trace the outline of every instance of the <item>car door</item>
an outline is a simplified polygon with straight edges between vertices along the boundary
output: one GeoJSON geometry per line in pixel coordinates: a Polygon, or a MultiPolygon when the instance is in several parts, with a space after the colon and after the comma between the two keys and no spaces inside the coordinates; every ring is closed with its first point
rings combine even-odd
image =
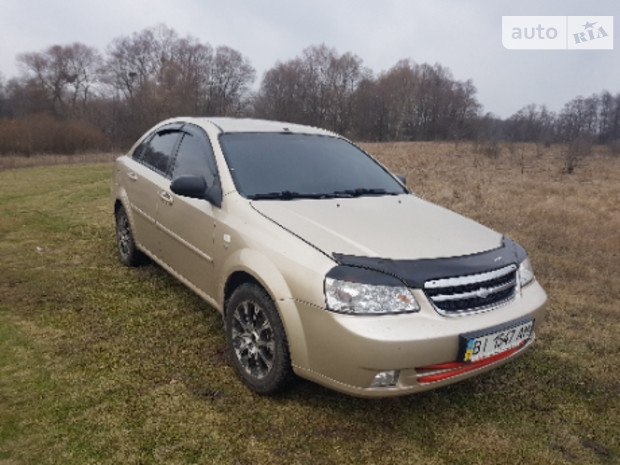
{"type": "MultiPolygon", "coordinates": [[[[157,223],[162,232],[161,258],[182,278],[206,296],[215,297],[215,288],[213,255],[214,239],[214,209],[220,208],[213,203],[205,199],[189,198],[172,193],[169,182],[157,195],[160,203],[157,213],[157,223]]],[[[172,179],[185,175],[204,176],[207,186],[204,196],[214,199],[221,198],[221,188],[212,147],[207,135],[200,129],[191,125],[183,126],[182,137],[171,168],[172,179]]]]}
{"type": "Polygon", "coordinates": [[[146,138],[134,151],[132,158],[127,164],[123,177],[134,225],[134,238],[145,249],[155,257],[159,257],[160,235],[156,222],[157,210],[159,203],[158,198],[162,187],[169,183],[169,168],[171,164],[173,154],[181,134],[176,126],[167,126],[158,130],[146,138]]]}

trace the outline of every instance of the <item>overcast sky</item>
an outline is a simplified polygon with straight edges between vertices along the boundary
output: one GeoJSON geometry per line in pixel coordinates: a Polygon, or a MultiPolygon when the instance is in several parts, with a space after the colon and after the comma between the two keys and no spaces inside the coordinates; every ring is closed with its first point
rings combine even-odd
{"type": "Polygon", "coordinates": [[[478,91],[478,98],[485,110],[505,119],[529,103],[544,104],[553,111],[559,111],[566,102],[580,95],[587,96],[607,90],[615,94],[620,93],[620,45],[616,39],[614,50],[508,50],[502,46],[502,16],[617,16],[615,29],[620,31],[620,2],[616,0],[511,0],[199,0],[0,0],[0,73],[6,80],[19,74],[15,56],[23,52],[42,51],[52,45],[64,45],[80,42],[104,52],[112,40],[162,23],[176,31],[180,37],[192,36],[213,46],[224,45],[232,47],[248,58],[256,70],[259,82],[264,72],[276,64],[299,56],[304,48],[324,43],[341,53],[350,52],[358,56],[376,74],[386,71],[400,60],[407,58],[419,63],[438,63],[449,68],[457,80],[472,79],[478,91]]]}

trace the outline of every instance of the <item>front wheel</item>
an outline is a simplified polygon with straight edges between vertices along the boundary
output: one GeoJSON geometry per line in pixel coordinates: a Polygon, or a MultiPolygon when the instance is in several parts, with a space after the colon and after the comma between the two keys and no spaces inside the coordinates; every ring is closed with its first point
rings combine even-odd
{"type": "Polygon", "coordinates": [[[236,370],[242,381],[257,393],[266,395],[275,393],[283,390],[291,383],[294,378],[290,360],[288,345],[284,329],[273,302],[264,289],[255,284],[245,283],[235,290],[228,302],[226,308],[225,320],[227,347],[236,370]]]}

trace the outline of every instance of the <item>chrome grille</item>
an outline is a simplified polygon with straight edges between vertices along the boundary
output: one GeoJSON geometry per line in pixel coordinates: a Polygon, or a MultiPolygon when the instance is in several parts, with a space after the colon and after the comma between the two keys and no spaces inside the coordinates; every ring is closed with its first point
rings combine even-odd
{"type": "Polygon", "coordinates": [[[446,315],[459,315],[480,312],[505,304],[514,298],[517,286],[517,266],[513,264],[496,270],[482,273],[427,281],[424,285],[424,292],[439,313],[446,315]]]}

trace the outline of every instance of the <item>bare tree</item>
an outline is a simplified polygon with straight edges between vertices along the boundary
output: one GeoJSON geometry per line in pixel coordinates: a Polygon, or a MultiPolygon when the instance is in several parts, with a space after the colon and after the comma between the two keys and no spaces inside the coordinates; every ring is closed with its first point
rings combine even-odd
{"type": "Polygon", "coordinates": [[[0,71],[0,117],[4,117],[7,116],[6,94],[5,89],[6,83],[5,85],[5,80],[4,76],[0,71]]]}
{"type": "Polygon", "coordinates": [[[381,94],[381,90],[376,80],[371,78],[366,78],[360,82],[355,92],[353,101],[354,107],[354,112],[352,118],[352,123],[354,127],[354,136],[360,140],[375,141],[384,141],[388,139],[389,108],[385,99],[381,94]]]}
{"type": "Polygon", "coordinates": [[[93,91],[100,84],[103,59],[97,50],[79,43],[74,43],[66,48],[68,55],[66,80],[68,89],[72,116],[76,117],[85,115],[87,111],[87,106],[90,100],[93,96],[93,91]]]}
{"type": "Polygon", "coordinates": [[[599,126],[599,141],[602,143],[606,143],[620,139],[620,94],[616,95],[615,97],[607,91],[601,92],[600,101],[599,126]]]}
{"type": "Polygon", "coordinates": [[[260,117],[293,122],[305,122],[304,109],[305,95],[307,91],[304,86],[304,71],[302,62],[299,58],[283,63],[278,63],[271,69],[267,71],[263,79],[259,92],[254,101],[254,112],[256,116],[260,117]]]}
{"type": "Polygon", "coordinates": [[[560,114],[558,122],[560,135],[564,141],[570,141],[582,138],[594,138],[598,134],[599,98],[596,94],[587,98],[580,96],[567,103],[560,114]]]}
{"type": "Polygon", "coordinates": [[[208,96],[206,113],[217,115],[240,115],[243,111],[250,84],[255,80],[255,71],[248,61],[237,51],[229,47],[221,46],[216,49],[208,85],[208,96]]]}
{"type": "Polygon", "coordinates": [[[464,82],[455,82],[452,92],[451,104],[448,110],[449,111],[444,136],[457,141],[467,139],[474,139],[476,135],[477,123],[482,107],[475,97],[477,90],[471,79],[464,82]]]}
{"type": "Polygon", "coordinates": [[[358,110],[367,121],[358,123],[358,127],[367,128],[360,136],[374,140],[459,139],[467,137],[474,137],[480,106],[475,97],[476,91],[472,81],[461,82],[453,80],[450,70],[439,65],[432,66],[427,64],[418,65],[409,60],[402,60],[386,72],[382,74],[373,82],[367,81],[358,89],[356,103],[358,110]]]}
{"type": "Polygon", "coordinates": [[[327,94],[330,104],[328,102],[326,116],[329,127],[340,133],[348,133],[351,128],[352,118],[354,110],[354,94],[361,81],[370,76],[370,71],[362,66],[362,62],[360,58],[350,53],[346,53],[340,57],[334,56],[331,60],[327,75],[327,94]]]}
{"type": "Polygon", "coordinates": [[[346,133],[349,129],[355,91],[360,82],[366,77],[370,75],[370,71],[363,67],[361,58],[349,53],[340,56],[335,49],[322,45],[310,47],[303,51],[301,60],[303,72],[302,81],[304,88],[304,112],[307,117],[307,123],[324,126],[339,132],[346,133]]]}
{"type": "Polygon", "coordinates": [[[87,103],[91,95],[91,91],[94,85],[99,82],[102,59],[97,50],[80,43],[75,43],[67,46],[54,45],[42,52],[34,52],[21,54],[17,58],[22,70],[22,82],[24,87],[38,87],[47,100],[50,110],[54,115],[62,117],[82,117],[87,103]]]}
{"type": "Polygon", "coordinates": [[[416,98],[419,92],[420,80],[414,64],[409,60],[401,60],[386,73],[380,76],[378,80],[379,94],[384,101],[384,107],[388,109],[385,122],[385,131],[389,140],[402,140],[411,137],[412,129],[414,125],[414,117],[413,110],[416,98]]]}
{"type": "Polygon", "coordinates": [[[24,81],[29,81],[37,85],[44,91],[49,101],[51,110],[57,115],[64,113],[64,107],[63,90],[67,82],[67,72],[66,59],[62,50],[62,46],[51,46],[46,52],[32,52],[19,55],[17,59],[21,66],[24,76],[24,81]]]}
{"type": "Polygon", "coordinates": [[[505,124],[507,138],[513,142],[525,142],[548,143],[554,139],[555,135],[556,116],[544,106],[539,106],[535,104],[530,104],[521,109],[507,120],[505,124]]]}
{"type": "Polygon", "coordinates": [[[176,44],[174,55],[174,60],[169,63],[166,70],[166,79],[170,93],[169,100],[174,100],[179,104],[175,113],[194,115],[205,114],[208,106],[209,93],[214,57],[213,49],[210,45],[200,43],[197,39],[191,38],[179,39],[176,44]]]}
{"type": "Polygon", "coordinates": [[[360,58],[349,53],[340,56],[335,50],[324,45],[308,47],[302,52],[302,56],[284,63],[279,63],[266,73],[255,103],[255,111],[257,115],[279,119],[289,119],[296,122],[326,127],[345,134],[350,130],[353,111],[354,95],[360,82],[371,73],[363,66],[360,58]]]}
{"type": "Polygon", "coordinates": [[[124,133],[129,140],[160,119],[180,114],[199,115],[237,115],[241,113],[248,98],[249,87],[255,77],[255,72],[247,59],[234,49],[227,47],[218,47],[216,51],[208,44],[203,44],[193,37],[179,38],[173,30],[162,25],[127,36],[115,39],[108,48],[107,71],[111,92],[117,102],[120,125],[115,129],[124,133]]]}

